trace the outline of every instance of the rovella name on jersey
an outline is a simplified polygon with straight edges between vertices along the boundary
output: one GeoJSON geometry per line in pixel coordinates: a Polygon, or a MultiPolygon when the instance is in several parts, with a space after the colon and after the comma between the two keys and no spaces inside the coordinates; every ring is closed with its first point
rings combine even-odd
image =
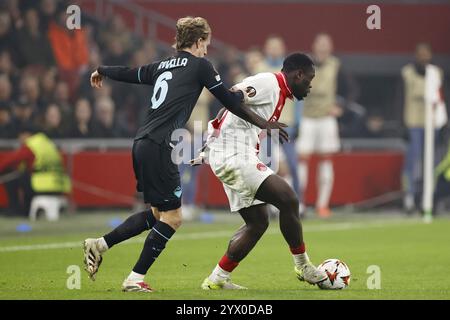
{"type": "Polygon", "coordinates": [[[175,58],[165,61],[163,61],[159,64],[158,69],[158,70],[163,69],[171,69],[177,67],[183,67],[187,65],[188,59],[189,58],[175,58]]]}

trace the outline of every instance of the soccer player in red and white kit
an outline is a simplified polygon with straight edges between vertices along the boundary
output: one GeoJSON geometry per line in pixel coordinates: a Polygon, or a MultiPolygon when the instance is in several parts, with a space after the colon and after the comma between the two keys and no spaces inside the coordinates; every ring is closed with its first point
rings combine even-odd
{"type": "MultiPolygon", "coordinates": [[[[232,237],[226,252],[212,272],[200,286],[204,289],[246,289],[231,282],[231,273],[253,248],[266,230],[269,223],[267,204],[271,204],[279,209],[280,228],[293,256],[297,277],[302,281],[306,281],[311,284],[316,284],[326,279],[327,275],[315,267],[310,261],[306,251],[299,214],[299,202],[295,192],[284,179],[277,175],[258,158],[259,137],[261,129],[223,109],[208,127],[209,135],[206,143],[205,156],[213,172],[222,182],[229,201],[232,212],[239,212],[245,222],[232,237]]],[[[275,73],[261,73],[247,78],[232,88],[248,92],[245,105],[254,112],[268,121],[278,121],[286,100],[296,98],[301,101],[309,93],[315,73],[313,61],[303,53],[294,53],[285,58],[281,72],[275,73]]]]}

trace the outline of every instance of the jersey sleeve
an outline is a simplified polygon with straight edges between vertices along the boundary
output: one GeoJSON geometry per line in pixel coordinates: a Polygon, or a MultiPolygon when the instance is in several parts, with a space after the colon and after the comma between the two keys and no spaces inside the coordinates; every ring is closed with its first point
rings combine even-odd
{"type": "Polygon", "coordinates": [[[207,60],[203,58],[201,58],[199,64],[198,77],[199,75],[199,81],[202,86],[208,88],[206,89],[211,90],[223,84],[223,83],[220,76],[211,63],[207,60]]]}
{"type": "Polygon", "coordinates": [[[246,104],[254,106],[263,105],[270,103],[272,103],[276,94],[276,90],[280,91],[279,90],[275,77],[268,73],[264,74],[258,74],[254,76],[246,78],[241,82],[235,85],[234,87],[243,91],[247,91],[247,99],[246,104]]]}
{"type": "Polygon", "coordinates": [[[139,83],[141,83],[150,85],[154,85],[154,76],[157,64],[158,63],[153,63],[143,66],[139,67],[137,71],[137,75],[139,83]]]}
{"type": "Polygon", "coordinates": [[[146,84],[153,85],[153,76],[155,68],[155,64],[151,64],[143,66],[136,68],[132,68],[121,66],[100,66],[97,71],[102,75],[107,77],[113,80],[125,82],[130,83],[142,84],[146,84]]]}

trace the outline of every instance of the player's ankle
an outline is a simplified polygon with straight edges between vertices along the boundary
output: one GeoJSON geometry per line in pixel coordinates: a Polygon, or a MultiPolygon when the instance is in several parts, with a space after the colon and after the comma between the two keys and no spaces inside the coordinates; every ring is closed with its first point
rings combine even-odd
{"type": "Polygon", "coordinates": [[[109,248],[104,238],[102,237],[97,239],[97,246],[100,252],[102,253],[106,252],[109,248]]]}
{"type": "Polygon", "coordinates": [[[140,274],[133,271],[130,271],[132,272],[128,275],[127,280],[130,281],[143,281],[145,277],[145,275],[140,274]]]}
{"type": "Polygon", "coordinates": [[[301,267],[303,266],[311,263],[309,257],[305,251],[304,253],[300,254],[294,254],[293,256],[294,262],[297,267],[301,267]]]}
{"type": "Polygon", "coordinates": [[[231,272],[229,272],[223,269],[218,265],[216,265],[216,266],[212,273],[210,274],[209,279],[211,281],[215,283],[218,283],[226,280],[231,278],[231,272]]]}

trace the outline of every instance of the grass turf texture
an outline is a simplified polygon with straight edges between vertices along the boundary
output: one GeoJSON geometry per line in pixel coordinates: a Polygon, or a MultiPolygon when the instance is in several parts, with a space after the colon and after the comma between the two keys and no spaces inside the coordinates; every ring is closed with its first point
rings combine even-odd
{"type": "MultiPolygon", "coordinates": [[[[271,226],[255,248],[233,273],[233,281],[250,289],[245,291],[203,291],[200,287],[201,282],[211,271],[226,249],[230,237],[242,222],[235,215],[222,215],[217,217],[229,217],[213,224],[187,223],[182,226],[150,271],[145,280],[158,291],[150,294],[120,292],[121,284],[135,263],[145,238],[145,233],[133,241],[118,245],[107,252],[95,282],[90,281],[83,269],[81,243],[84,238],[102,235],[111,229],[106,223],[114,216],[106,214],[81,214],[67,217],[56,223],[39,221],[32,224],[32,231],[20,234],[15,231],[15,226],[26,220],[0,218],[0,299],[168,299],[175,300],[198,299],[259,299],[263,300],[314,299],[450,299],[450,278],[447,273],[450,263],[450,219],[438,218],[431,224],[423,224],[420,219],[373,215],[338,215],[327,221],[307,220],[303,223],[307,249],[312,260],[316,265],[328,258],[339,258],[348,264],[352,273],[350,287],[340,291],[325,291],[298,281],[295,277],[292,258],[279,230],[277,221],[271,221],[271,226]],[[67,268],[71,265],[78,265],[81,270],[81,289],[69,290],[66,285],[68,277],[67,268]],[[369,275],[366,268],[375,264],[381,268],[381,290],[368,290],[367,285],[369,275]],[[56,245],[57,248],[35,247],[41,245],[56,245]]],[[[123,219],[126,215],[118,215],[123,219]]]]}

